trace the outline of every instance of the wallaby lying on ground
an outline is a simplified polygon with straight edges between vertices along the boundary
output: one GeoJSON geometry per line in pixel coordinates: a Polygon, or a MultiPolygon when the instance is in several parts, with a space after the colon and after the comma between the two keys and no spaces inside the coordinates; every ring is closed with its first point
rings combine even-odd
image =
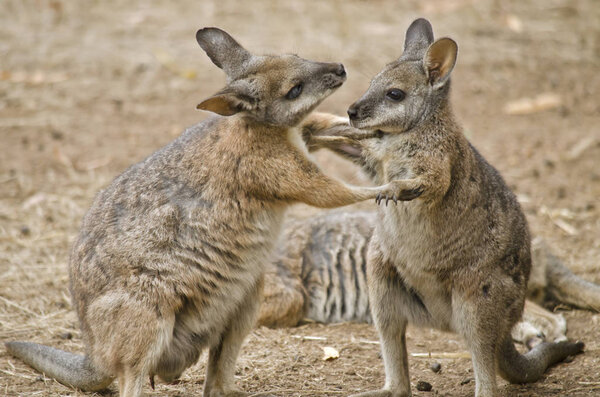
{"type": "Polygon", "coordinates": [[[284,211],[290,203],[301,202],[320,207],[336,207],[396,192],[394,183],[378,187],[352,187],[325,176],[309,158],[297,126],[318,104],[345,81],[346,73],[342,64],[312,62],[293,55],[273,56],[256,56],[249,53],[224,31],[214,28],[198,30],[196,38],[211,60],[227,74],[228,83],[224,89],[197,106],[226,117],[216,116],[188,129],[173,142],[127,170],[98,195],[84,219],[70,258],[70,286],[86,349],[86,356],[80,356],[37,344],[22,342],[6,343],[7,350],[35,368],[65,384],[84,390],[101,390],[118,377],[120,396],[140,396],[144,381],[157,375],[166,382],[178,378],[184,370],[196,362],[203,348],[210,347],[203,396],[243,396],[234,383],[235,363],[241,343],[255,321],[265,264],[278,235],[284,211]]]}
{"type": "Polygon", "coordinates": [[[447,37],[434,42],[431,24],[421,18],[408,27],[403,54],[374,77],[367,92],[348,109],[351,126],[372,132],[370,139],[356,140],[340,138],[340,143],[331,142],[331,149],[356,161],[378,182],[397,180],[404,182],[403,190],[415,193],[413,199],[402,198],[397,206],[381,206],[368,250],[367,272],[369,299],[374,323],[380,335],[386,378],[383,389],[364,393],[360,396],[411,396],[405,336],[406,323],[410,321],[419,326],[429,326],[461,334],[472,354],[477,397],[497,395],[496,367],[504,378],[513,383],[532,382],[540,378],[548,366],[582,350],[583,342],[542,343],[524,355],[519,354],[512,341],[511,330],[521,317],[531,265],[529,232],[525,218],[516,199],[499,174],[468,142],[452,113],[449,102],[450,74],[456,62],[457,44],[447,37]]]}
{"type": "MultiPolygon", "coordinates": [[[[350,212],[332,211],[308,219],[285,222],[274,257],[267,265],[263,298],[257,324],[272,327],[286,327],[295,326],[307,321],[326,323],[348,322],[371,322],[366,279],[367,248],[377,221],[377,213],[364,211],[350,212]]],[[[553,304],[554,296],[586,296],[586,301],[557,302],[566,303],[582,308],[600,307],[600,286],[586,281],[575,275],[554,255],[541,238],[535,238],[532,243],[532,270],[522,319],[512,329],[512,339],[530,348],[544,341],[555,342],[566,340],[566,322],[563,316],[549,311],[537,305],[553,304]]]]}

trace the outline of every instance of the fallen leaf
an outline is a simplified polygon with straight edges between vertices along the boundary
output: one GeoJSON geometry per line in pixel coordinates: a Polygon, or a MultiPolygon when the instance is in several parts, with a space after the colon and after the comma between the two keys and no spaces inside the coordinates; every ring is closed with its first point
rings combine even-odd
{"type": "Polygon", "coordinates": [[[323,359],[324,361],[328,361],[333,360],[339,358],[339,353],[335,348],[331,347],[323,347],[323,350],[324,354],[323,359]]]}
{"type": "Polygon", "coordinates": [[[521,33],[523,30],[523,24],[521,20],[521,19],[514,15],[511,14],[506,16],[506,24],[508,28],[512,31],[517,33],[521,33]]]}

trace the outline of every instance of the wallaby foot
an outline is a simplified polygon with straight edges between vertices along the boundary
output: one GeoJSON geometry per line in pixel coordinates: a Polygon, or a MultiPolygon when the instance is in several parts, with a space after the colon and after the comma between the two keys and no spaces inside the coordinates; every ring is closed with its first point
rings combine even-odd
{"type": "Polygon", "coordinates": [[[394,267],[387,261],[382,256],[379,244],[373,240],[369,247],[367,268],[369,279],[369,298],[371,302],[377,302],[371,306],[372,316],[380,337],[382,355],[384,363],[386,378],[384,388],[377,391],[367,392],[366,396],[411,396],[408,360],[405,332],[408,320],[402,315],[410,310],[406,304],[409,299],[405,289],[401,288],[402,284],[394,267]]]}

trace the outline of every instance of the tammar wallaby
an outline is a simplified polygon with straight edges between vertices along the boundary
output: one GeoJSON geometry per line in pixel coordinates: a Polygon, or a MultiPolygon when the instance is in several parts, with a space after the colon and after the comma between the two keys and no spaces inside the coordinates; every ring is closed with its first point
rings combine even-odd
{"type": "Polygon", "coordinates": [[[369,243],[367,270],[372,317],[380,336],[386,376],[384,389],[360,394],[364,396],[411,396],[405,337],[405,329],[408,321],[420,326],[429,326],[461,334],[472,354],[476,385],[476,397],[497,395],[496,368],[505,379],[515,383],[532,382],[540,378],[548,366],[582,350],[584,343],[541,343],[523,356],[516,350],[511,337],[511,329],[521,316],[531,267],[530,238],[525,217],[515,197],[496,170],[470,145],[452,114],[449,101],[450,75],[457,58],[457,43],[446,37],[434,41],[431,25],[425,19],[417,19],[407,30],[403,54],[374,77],[367,92],[348,109],[352,127],[372,132],[372,137],[359,141],[340,137],[340,142],[330,141],[333,150],[355,160],[377,181],[399,180],[404,183],[403,191],[414,191],[414,198],[399,197],[403,201],[396,206],[380,206],[373,236],[369,243]]]}
{"type": "MultiPolygon", "coordinates": [[[[83,356],[28,342],[8,342],[7,350],[38,370],[62,383],[90,391],[104,389],[117,377],[121,396],[140,396],[144,382],[149,376],[153,387],[155,374],[167,382],[178,378],[184,370],[196,362],[203,348],[210,348],[203,396],[244,396],[234,385],[235,362],[242,342],[254,323],[263,281],[264,265],[278,234],[284,211],[291,203],[300,202],[320,207],[335,207],[394,193],[394,183],[379,187],[351,187],[324,175],[308,155],[300,134],[300,124],[313,109],[345,81],[346,73],[342,64],[312,62],[294,55],[272,56],[253,56],[224,31],[207,27],[197,32],[196,39],[213,62],[227,74],[228,82],[224,89],[198,104],[198,108],[219,114],[188,129],[178,138],[143,161],[130,167],[98,195],[84,219],[70,257],[70,287],[87,353],[83,356]]],[[[325,129],[328,123],[320,118],[319,125],[325,129]]]]}

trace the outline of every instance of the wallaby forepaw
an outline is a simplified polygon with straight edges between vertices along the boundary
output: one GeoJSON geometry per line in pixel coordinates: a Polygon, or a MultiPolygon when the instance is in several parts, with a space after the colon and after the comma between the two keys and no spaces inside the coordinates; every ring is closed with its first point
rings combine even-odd
{"type": "Polygon", "coordinates": [[[398,201],[409,201],[417,198],[422,195],[424,189],[422,186],[418,186],[418,187],[410,189],[402,189],[398,192],[394,192],[394,190],[390,188],[390,192],[382,192],[378,193],[375,199],[376,204],[379,205],[385,201],[386,207],[391,199],[396,205],[398,201]]]}
{"type": "Polygon", "coordinates": [[[390,196],[391,195],[386,194],[378,193],[375,199],[376,205],[380,205],[384,200],[387,207],[389,200],[393,200],[395,204],[397,204],[398,198],[396,194],[395,193],[390,196]]]}
{"type": "Polygon", "coordinates": [[[423,194],[424,188],[420,186],[413,189],[406,189],[401,191],[399,196],[399,200],[405,201],[409,201],[417,198],[423,194]]]}

